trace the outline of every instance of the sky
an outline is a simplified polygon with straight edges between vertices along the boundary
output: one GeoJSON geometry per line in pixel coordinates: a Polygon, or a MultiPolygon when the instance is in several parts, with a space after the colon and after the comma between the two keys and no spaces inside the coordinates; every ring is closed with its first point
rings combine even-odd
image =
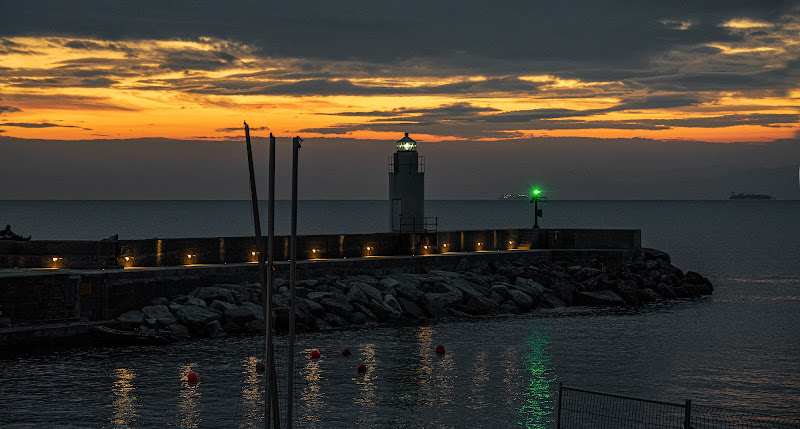
{"type": "MultiPolygon", "coordinates": [[[[278,183],[287,183],[290,137],[301,135],[301,199],[385,199],[389,193],[386,160],[405,131],[412,135],[426,159],[426,197],[430,199],[490,199],[506,193],[524,192],[535,183],[560,199],[722,199],[732,191],[770,193],[781,199],[799,199],[800,123],[800,2],[763,0],[689,1],[598,1],[594,0],[481,2],[470,0],[379,2],[168,1],[0,1],[0,195],[0,199],[246,199],[248,194],[242,123],[247,120],[254,138],[258,170],[263,184],[266,136],[274,132],[281,146],[278,183]]],[[[279,187],[278,198],[288,198],[285,187],[279,187]]]]}

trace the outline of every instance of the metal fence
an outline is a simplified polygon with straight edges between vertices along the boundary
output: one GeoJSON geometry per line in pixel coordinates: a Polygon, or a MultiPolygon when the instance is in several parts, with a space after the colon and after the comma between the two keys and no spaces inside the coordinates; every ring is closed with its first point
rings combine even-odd
{"type": "Polygon", "coordinates": [[[800,428],[800,420],[749,413],[702,405],[693,405],[689,399],[682,403],[674,403],[650,400],[592,391],[559,385],[557,420],[557,429],[601,429],[605,428],[624,429],[672,428],[677,429],[707,429],[774,428],[779,429],[800,428]]]}

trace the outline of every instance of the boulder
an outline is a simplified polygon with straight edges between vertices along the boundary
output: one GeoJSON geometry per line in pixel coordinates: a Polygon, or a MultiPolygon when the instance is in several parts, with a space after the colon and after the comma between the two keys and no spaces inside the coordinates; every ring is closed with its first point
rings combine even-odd
{"type": "MultiPolygon", "coordinates": [[[[378,286],[382,291],[386,291],[395,289],[401,285],[401,282],[396,279],[392,278],[384,278],[378,282],[378,286]]],[[[402,284],[408,285],[408,283],[404,283],[402,284]]]]}
{"type": "Polygon", "coordinates": [[[356,287],[371,300],[382,301],[383,297],[383,293],[375,287],[363,282],[353,282],[349,285],[352,287],[356,287]]]}
{"type": "Polygon", "coordinates": [[[474,296],[469,299],[466,303],[467,306],[473,308],[480,314],[500,314],[500,307],[498,303],[482,296],[474,296]]]}
{"type": "Polygon", "coordinates": [[[383,301],[386,306],[389,307],[394,310],[397,314],[401,314],[404,312],[403,311],[399,303],[395,297],[389,294],[388,294],[384,297],[383,301]]]}
{"type": "Polygon", "coordinates": [[[146,307],[142,307],[142,312],[145,318],[160,319],[172,318],[172,312],[170,312],[168,307],[164,304],[160,304],[156,305],[149,305],[146,307]]]}
{"type": "Polygon", "coordinates": [[[523,274],[525,270],[523,267],[517,267],[505,265],[497,268],[495,274],[505,277],[512,281],[523,274]]]}
{"type": "Polygon", "coordinates": [[[600,306],[625,306],[626,302],[621,297],[611,290],[599,290],[601,291],[589,292],[577,292],[574,297],[575,305],[600,306]]]}
{"type": "Polygon", "coordinates": [[[327,324],[333,327],[342,327],[347,325],[347,321],[344,317],[331,313],[326,313],[322,320],[327,324]]]}
{"type": "Polygon", "coordinates": [[[425,294],[419,287],[415,287],[409,284],[399,284],[395,289],[398,299],[401,297],[413,302],[417,302],[425,294]]]}
{"type": "Polygon", "coordinates": [[[195,297],[204,300],[208,305],[215,300],[223,301],[234,304],[236,303],[234,299],[233,294],[230,289],[220,286],[210,286],[208,287],[202,287],[194,289],[189,295],[191,297],[195,297]]]}
{"type": "Polygon", "coordinates": [[[572,276],[575,281],[579,282],[583,282],[589,279],[600,275],[601,271],[598,269],[586,267],[581,267],[576,270],[572,276]]]}
{"type": "Polygon", "coordinates": [[[565,281],[557,281],[552,284],[550,288],[553,294],[563,301],[568,305],[573,305],[573,299],[574,294],[578,291],[577,287],[571,282],[565,281]]]}
{"type": "Polygon", "coordinates": [[[347,317],[348,314],[353,311],[354,307],[349,303],[345,300],[342,300],[330,298],[323,298],[320,303],[325,309],[328,313],[332,313],[342,317],[347,317]]]}
{"type": "Polygon", "coordinates": [[[227,335],[221,324],[219,320],[215,320],[205,325],[204,330],[204,334],[206,337],[213,338],[221,337],[227,335]]]}
{"type": "Polygon", "coordinates": [[[174,323],[167,328],[171,334],[174,338],[182,339],[190,337],[190,332],[188,328],[183,325],[179,323],[174,323]]]}
{"type": "Polygon", "coordinates": [[[616,282],[615,282],[614,286],[610,289],[622,298],[627,304],[632,305],[640,305],[639,296],[639,290],[638,286],[634,281],[630,280],[621,280],[616,282]]]}
{"type": "MultiPolygon", "coordinates": [[[[192,296],[179,295],[170,302],[172,303],[180,305],[203,306],[207,306],[205,300],[192,296]]],[[[170,304],[170,309],[172,312],[172,308],[170,304]]]]}
{"type": "Polygon", "coordinates": [[[446,292],[444,293],[430,293],[426,294],[424,299],[429,301],[430,300],[435,301],[439,306],[446,307],[452,306],[453,304],[460,303],[462,298],[461,294],[453,292],[446,292]]]}
{"type": "Polygon", "coordinates": [[[688,271],[685,275],[683,279],[685,283],[691,284],[696,286],[702,295],[709,294],[713,293],[713,286],[709,279],[693,271],[688,271]]]}
{"type": "Polygon", "coordinates": [[[663,282],[657,284],[656,288],[656,292],[665,299],[673,299],[677,297],[675,290],[670,286],[663,282]]]}
{"type": "Polygon", "coordinates": [[[558,308],[567,306],[567,304],[559,298],[553,294],[549,292],[545,292],[540,298],[537,302],[541,306],[549,308],[558,308]]]}
{"type": "Polygon", "coordinates": [[[263,312],[260,307],[242,305],[225,310],[224,316],[225,320],[229,321],[238,325],[243,326],[249,322],[255,320],[263,320],[263,312]]]}
{"type": "Polygon", "coordinates": [[[409,300],[402,298],[396,299],[401,308],[403,316],[409,318],[413,320],[422,320],[426,319],[425,313],[413,302],[409,300]]]}
{"type": "Polygon", "coordinates": [[[642,252],[645,260],[662,260],[668,262],[666,263],[671,263],[671,259],[668,253],[663,251],[651,248],[647,248],[643,247],[642,252]]]}
{"type": "Polygon", "coordinates": [[[646,288],[638,290],[638,295],[640,302],[644,303],[648,303],[658,301],[662,299],[660,295],[651,288],[646,288]]]}
{"type": "Polygon", "coordinates": [[[504,300],[509,298],[509,287],[514,287],[509,284],[505,283],[493,283],[491,286],[491,293],[495,293],[504,299],[504,300]]]}
{"type": "Polygon", "coordinates": [[[360,312],[356,311],[349,316],[348,322],[354,325],[363,326],[375,322],[375,320],[369,318],[364,314],[360,312]]]}
{"type": "Polygon", "coordinates": [[[121,327],[124,329],[133,329],[139,326],[144,322],[145,316],[143,312],[138,310],[132,310],[122,314],[115,319],[120,322],[121,327]]]}
{"type": "Polygon", "coordinates": [[[381,302],[371,299],[367,307],[370,312],[375,315],[376,319],[381,322],[384,322],[388,320],[399,316],[400,314],[393,309],[387,306],[381,302]]]}
{"type": "Polygon", "coordinates": [[[513,289],[508,291],[509,299],[523,312],[530,311],[533,307],[533,299],[527,294],[519,290],[513,289]]]}
{"type": "Polygon", "coordinates": [[[224,301],[214,300],[209,307],[220,312],[224,314],[228,309],[237,307],[235,306],[237,305],[224,301]]]}
{"type": "Polygon", "coordinates": [[[509,300],[501,303],[500,306],[501,312],[505,314],[516,314],[520,313],[520,309],[515,305],[513,301],[509,300]]]}
{"type": "Polygon", "coordinates": [[[444,318],[449,317],[449,314],[445,308],[430,296],[431,294],[427,294],[421,299],[422,309],[427,314],[429,318],[434,319],[444,318]]]}
{"type": "Polygon", "coordinates": [[[458,278],[453,278],[451,281],[450,285],[457,290],[461,292],[462,296],[462,301],[464,302],[468,301],[471,297],[483,297],[486,295],[481,291],[480,291],[470,283],[458,278]]]}
{"type": "Polygon", "coordinates": [[[353,304],[356,311],[361,313],[365,315],[368,319],[372,321],[376,321],[378,319],[377,318],[373,312],[367,307],[363,305],[359,304],[353,304]]]}
{"type": "Polygon", "coordinates": [[[526,278],[518,277],[515,281],[514,288],[523,292],[535,299],[537,299],[542,296],[546,289],[543,285],[535,281],[526,278]]]}
{"type": "Polygon", "coordinates": [[[324,315],[325,311],[324,307],[316,301],[312,300],[306,298],[296,297],[296,300],[298,304],[302,303],[304,305],[308,308],[313,316],[317,317],[321,317],[324,315]]]}
{"type": "Polygon", "coordinates": [[[368,304],[370,298],[363,292],[361,288],[354,284],[351,284],[351,286],[346,294],[346,298],[348,302],[352,304],[357,303],[364,304],[368,304]]]}
{"type": "Polygon", "coordinates": [[[184,305],[174,314],[178,321],[194,332],[202,332],[205,328],[206,325],[221,318],[219,313],[207,307],[192,305],[184,305]]]}
{"type": "Polygon", "coordinates": [[[170,303],[169,302],[168,298],[164,297],[160,297],[153,299],[150,303],[150,305],[167,305],[170,303]]]}

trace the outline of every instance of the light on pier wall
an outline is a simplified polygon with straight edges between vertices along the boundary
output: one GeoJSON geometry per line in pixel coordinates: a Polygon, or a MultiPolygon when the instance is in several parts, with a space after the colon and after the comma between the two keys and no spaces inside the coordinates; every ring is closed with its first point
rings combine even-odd
{"type": "Polygon", "coordinates": [[[134,266],[133,265],[134,258],[130,256],[124,256],[123,258],[122,256],[123,266],[125,268],[134,266]]]}
{"type": "Polygon", "coordinates": [[[311,251],[311,259],[317,259],[321,258],[322,253],[321,250],[316,248],[312,248],[311,251]]]}
{"type": "Polygon", "coordinates": [[[442,252],[447,252],[448,250],[448,243],[443,243],[442,248],[443,248],[442,252]]]}
{"type": "Polygon", "coordinates": [[[53,256],[51,260],[50,268],[56,268],[56,269],[65,267],[64,266],[64,259],[63,257],[53,256]]]}
{"type": "Polygon", "coordinates": [[[479,241],[479,242],[476,243],[476,251],[484,250],[483,249],[483,245],[484,243],[479,241]]]}
{"type": "Polygon", "coordinates": [[[254,250],[250,252],[250,262],[258,262],[258,252],[254,250]]]}
{"type": "Polygon", "coordinates": [[[372,256],[375,249],[374,246],[368,245],[365,248],[364,252],[364,256],[372,256]]]}
{"type": "Polygon", "coordinates": [[[198,262],[198,255],[194,253],[187,253],[185,256],[185,265],[190,265],[199,263],[198,262]]]}
{"type": "Polygon", "coordinates": [[[513,249],[514,247],[514,242],[513,240],[509,240],[508,243],[508,249],[513,249]]]}

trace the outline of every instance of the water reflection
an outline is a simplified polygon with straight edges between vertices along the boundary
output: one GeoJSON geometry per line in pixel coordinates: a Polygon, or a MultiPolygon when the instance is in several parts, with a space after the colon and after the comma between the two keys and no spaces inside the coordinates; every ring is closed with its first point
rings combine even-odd
{"type": "Polygon", "coordinates": [[[260,381],[261,378],[255,367],[260,360],[254,356],[250,356],[243,359],[241,365],[243,378],[241,394],[241,401],[243,409],[241,410],[239,428],[254,428],[263,425],[264,410],[263,401],[263,392],[260,381]]]}
{"type": "Polygon", "coordinates": [[[114,381],[112,391],[114,395],[111,405],[113,409],[111,420],[112,427],[117,428],[128,428],[132,426],[136,419],[137,415],[137,398],[133,381],[137,375],[134,369],[120,368],[113,372],[112,377],[114,381]]]}
{"type": "Polygon", "coordinates": [[[522,395],[525,402],[517,411],[522,418],[521,424],[524,424],[526,428],[544,428],[549,426],[553,419],[555,406],[553,398],[554,394],[554,389],[552,385],[555,381],[555,375],[550,366],[550,359],[547,351],[549,340],[541,328],[534,324],[529,335],[526,340],[527,352],[523,359],[526,370],[530,373],[530,377],[523,385],[522,395]]]}
{"type": "Polygon", "coordinates": [[[471,379],[471,388],[470,403],[468,407],[476,410],[486,408],[486,398],[484,397],[487,384],[489,380],[489,371],[487,361],[487,353],[484,351],[480,351],[475,357],[473,365],[473,371],[471,379]]]}
{"type": "Polygon", "coordinates": [[[193,367],[197,365],[196,363],[189,363],[179,368],[179,374],[182,381],[181,388],[177,397],[178,401],[179,425],[180,428],[198,428],[201,422],[201,409],[199,405],[199,401],[202,395],[200,390],[201,382],[191,384],[186,382],[186,378],[189,373],[193,371],[193,367]]]}
{"type": "Polygon", "coordinates": [[[376,409],[377,405],[376,396],[376,387],[378,380],[378,374],[377,370],[379,363],[376,357],[376,344],[370,343],[359,347],[359,353],[363,360],[363,364],[366,366],[366,372],[357,376],[352,379],[358,387],[358,397],[354,398],[354,404],[358,406],[359,412],[358,425],[361,427],[375,427],[377,420],[377,416],[376,409]]]}
{"type": "MultiPolygon", "coordinates": [[[[299,410],[297,419],[302,423],[303,427],[315,427],[322,422],[321,417],[325,401],[325,395],[322,391],[323,371],[320,364],[325,358],[323,357],[316,359],[308,359],[301,371],[302,376],[306,382],[300,394],[300,401],[303,408],[299,410]]],[[[312,349],[308,348],[303,351],[303,355],[307,356],[311,354],[312,349]]]]}

